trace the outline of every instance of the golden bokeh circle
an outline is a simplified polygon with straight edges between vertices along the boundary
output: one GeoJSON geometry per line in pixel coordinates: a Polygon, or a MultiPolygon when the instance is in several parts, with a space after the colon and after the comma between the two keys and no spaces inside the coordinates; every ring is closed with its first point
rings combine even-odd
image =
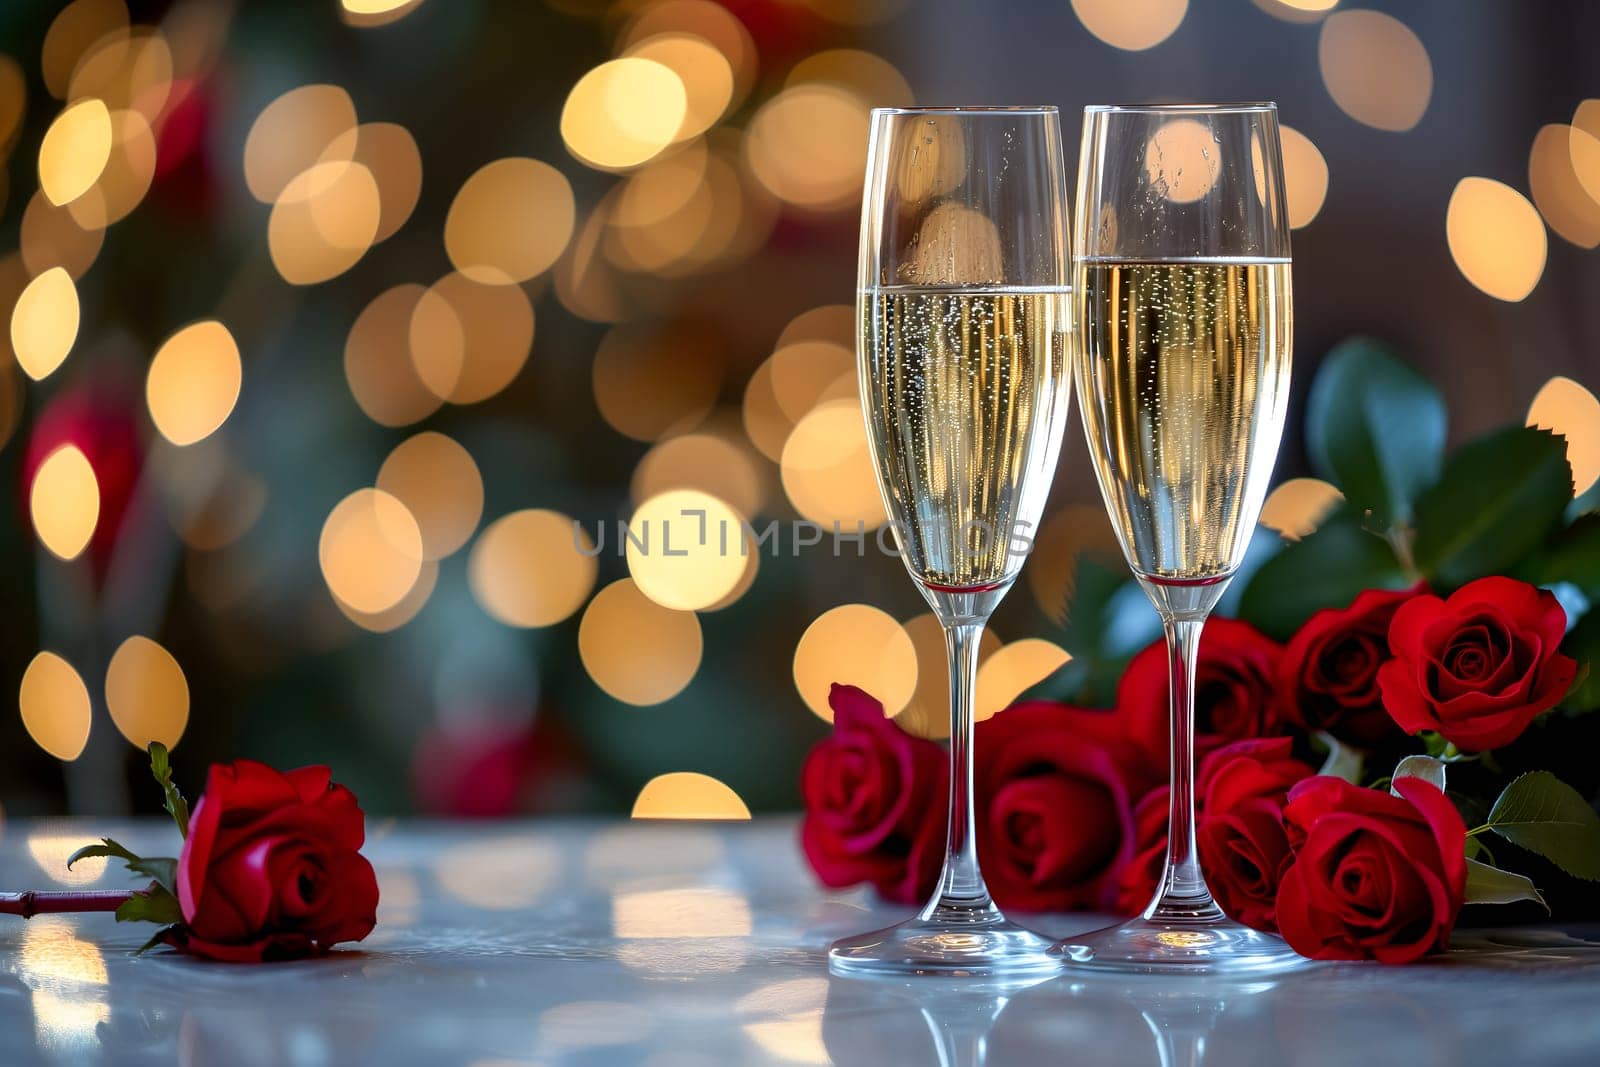
{"type": "Polygon", "coordinates": [[[1297,541],[1313,533],[1323,522],[1346,499],[1336,486],[1317,478],[1303,477],[1287,480],[1271,491],[1264,504],[1259,519],[1260,524],[1279,533],[1286,541],[1297,541]]]}
{"type": "Polygon", "coordinates": [[[45,133],[39,148],[38,175],[41,191],[49,202],[62,207],[81,196],[95,185],[110,159],[114,137],[111,115],[104,101],[89,97],[69,105],[52,123],[45,133]]]}
{"type": "Polygon", "coordinates": [[[131,744],[142,751],[152,742],[159,742],[169,749],[175,747],[184,733],[190,714],[190,690],[181,666],[168,650],[150,638],[135,634],[124,641],[111,658],[105,680],[107,708],[116,727],[131,744]]]}
{"type": "Polygon", "coordinates": [[[19,236],[21,257],[30,274],[37,276],[55,267],[62,267],[74,279],[80,279],[94,263],[104,245],[104,228],[85,224],[79,219],[90,219],[105,212],[99,189],[92,189],[67,207],[56,207],[41,193],[35,192],[23,211],[19,236]]]}
{"type": "Polygon", "coordinates": [[[1433,91],[1433,71],[1427,50],[1415,33],[1395,17],[1374,10],[1349,10],[1332,13],[1322,24],[1318,47],[1319,63],[1324,84],[1338,107],[1356,121],[1381,130],[1401,132],[1414,128],[1426,111],[1433,91]]]}
{"type": "Polygon", "coordinates": [[[740,515],[750,517],[759,513],[764,500],[764,484],[761,471],[749,450],[734,440],[714,433],[696,432],[666,439],[655,445],[641,460],[632,477],[631,496],[638,503],[669,490],[682,489],[700,490],[726,502],[740,515]]]}
{"type": "Polygon", "coordinates": [[[379,190],[379,220],[372,243],[382,242],[398,231],[412,214],[420,196],[422,177],[422,160],[415,140],[406,128],[394,123],[378,122],[361,124],[333,138],[319,157],[319,162],[355,162],[368,170],[379,190]]]}
{"type": "Polygon", "coordinates": [[[346,161],[318,162],[292,179],[274,204],[269,218],[268,235],[269,250],[273,263],[284,280],[295,285],[317,284],[343,274],[358,262],[375,241],[382,209],[378,186],[371,172],[362,164],[346,161]]]}
{"type": "Polygon", "coordinates": [[[1446,232],[1450,253],[1462,275],[1474,286],[1497,300],[1519,302],[1530,294],[1542,276],[1548,251],[1545,227],[1536,209],[1521,193],[1500,182],[1481,177],[1465,177],[1456,185],[1447,207],[1446,232]]]}
{"type": "Polygon", "coordinates": [[[10,317],[10,342],[17,361],[27,375],[35,381],[43,380],[63,364],[76,340],[80,323],[80,307],[76,287],[67,271],[60,267],[54,267],[32,279],[18,296],[10,317]]]}
{"type": "Polygon", "coordinates": [[[807,210],[833,212],[859,200],[870,118],[867,105],[853,93],[832,84],[804,83],[785,89],[766,102],[750,121],[745,146],[747,164],[761,184],[779,199],[807,210]]]}
{"type": "Polygon", "coordinates": [[[637,819],[746,820],[752,818],[749,808],[733,789],[714,777],[696,772],[672,772],[654,777],[642,787],[634,802],[630,817],[637,819]]]}
{"type": "Polygon", "coordinates": [[[79,674],[65,659],[53,652],[41,651],[33,658],[22,676],[19,693],[19,705],[22,721],[29,735],[39,747],[58,760],[69,762],[80,756],[87,742],[91,725],[91,705],[87,688],[79,674]]]}
{"type": "Polygon", "coordinates": [[[1096,38],[1116,48],[1127,51],[1144,51],[1168,39],[1180,26],[1187,12],[1189,0],[1072,0],[1072,8],[1082,24],[1096,38]]]}
{"type": "MultiPolygon", "coordinates": [[[[949,660],[943,626],[935,614],[928,612],[914,617],[903,624],[916,652],[917,666],[917,685],[911,701],[894,719],[900,727],[915,736],[933,740],[943,740],[950,736],[949,660]]],[[[1001,639],[987,627],[980,637],[980,665],[1002,646],[1001,639]]]]}
{"type": "Polygon", "coordinates": [[[124,0],[76,0],[68,4],[55,16],[46,32],[41,49],[41,73],[48,91],[58,99],[68,99],[73,72],[84,57],[96,44],[129,27],[129,13],[124,0]]]}
{"type": "Polygon", "coordinates": [[[1537,208],[1551,229],[1568,242],[1588,250],[1600,246],[1600,138],[1576,126],[1548,123],[1538,131],[1531,146],[1528,165],[1530,193],[1537,208]],[[1593,171],[1593,188],[1585,184],[1584,175],[1593,171]]]}
{"type": "Polygon", "coordinates": [[[367,416],[382,425],[394,427],[415,423],[438,409],[444,402],[428,389],[417,372],[410,345],[411,323],[414,312],[425,291],[423,286],[407,283],[392,288],[376,296],[355,320],[348,335],[344,352],[345,376],[354,400],[367,416]]]}
{"type": "Polygon", "coordinates": [[[830,530],[836,522],[844,532],[855,532],[860,525],[871,531],[887,520],[859,404],[849,398],[824,402],[799,422],[785,443],[781,459],[781,481],[791,503],[802,516],[830,530]]]}
{"type": "Polygon", "coordinates": [[[1550,379],[1539,391],[1531,403],[1526,418],[1526,425],[1544,428],[1565,437],[1568,458],[1574,481],[1574,496],[1581,496],[1600,480],[1600,401],[1589,389],[1569,378],[1558,376],[1550,379]]]}
{"type": "Polygon", "coordinates": [[[1124,556],[1104,508],[1098,505],[1071,504],[1045,518],[1033,535],[1033,545],[1023,572],[1033,598],[1041,611],[1058,624],[1066,623],[1070,601],[1075,589],[1079,563],[1086,556],[1103,561],[1120,570],[1124,556]]]}
{"type": "Polygon", "coordinates": [[[566,99],[560,119],[560,133],[568,150],[581,161],[599,169],[627,169],[648,161],[676,140],[688,113],[688,97],[683,81],[671,68],[652,60],[634,57],[606,61],[588,72],[576,83],[566,99]]]}
{"type": "MultiPolygon", "coordinates": [[[[253,122],[246,139],[244,154],[245,181],[252,195],[263,203],[274,204],[298,176],[319,163],[348,162],[351,157],[328,159],[328,147],[357,125],[356,109],[347,91],[332,84],[310,84],[287,91],[268,104],[253,122]]],[[[351,141],[349,147],[353,153],[357,142],[351,141]]]]}
{"type": "Polygon", "coordinates": [[[436,562],[463,546],[471,536],[481,516],[484,502],[484,487],[478,467],[466,449],[446,435],[430,430],[412,436],[393,449],[378,472],[376,487],[400,500],[416,520],[421,533],[424,559],[436,562]]]}
{"type": "Polygon", "coordinates": [[[227,327],[215,320],[204,320],[182,328],[165,341],[151,361],[146,381],[146,399],[153,422],[162,436],[175,445],[186,446],[201,441],[221,427],[235,407],[241,390],[242,366],[239,349],[227,327]]]}
{"type": "Polygon", "coordinates": [[[1285,124],[1280,128],[1282,159],[1287,198],[1289,224],[1291,228],[1300,229],[1313,221],[1323,206],[1329,188],[1329,171],[1325,158],[1308,136],[1285,124]]]}
{"type": "Polygon", "coordinates": [[[693,612],[676,611],[655,603],[626,578],[615,581],[600,591],[586,608],[579,627],[579,653],[583,665],[597,686],[618,701],[638,706],[656,705],[676,696],[690,683],[699,667],[703,652],[703,640],[698,620],[693,612]]]}
{"type": "Polygon", "coordinates": [[[551,510],[529,509],[508,514],[485,527],[471,551],[468,568],[469,585],[478,602],[488,614],[507,625],[524,628],[546,627],[559,623],[576,612],[593,589],[598,572],[594,540],[572,518],[551,510]]]}
{"type": "Polygon", "coordinates": [[[696,35],[680,33],[664,33],[645,38],[629,46],[624,56],[648,60],[661,64],[675,73],[683,84],[685,96],[685,113],[673,140],[685,141],[703,134],[726,113],[734,95],[734,73],[727,57],[711,43],[696,35]]]}
{"type": "Polygon", "coordinates": [[[624,545],[629,571],[638,589],[656,603],[681,611],[702,610],[720,602],[738,585],[745,572],[749,546],[742,517],[725,502],[701,490],[672,489],[641,502],[630,519],[624,545]]]}
{"type": "Polygon", "coordinates": [[[490,398],[508,386],[519,374],[531,353],[535,328],[534,308],[521,286],[479,283],[461,273],[453,272],[441,278],[419,297],[411,317],[408,336],[412,363],[418,379],[433,395],[455,404],[472,404],[490,398]]]}
{"type": "Polygon", "coordinates": [[[551,269],[573,235],[576,215],[575,200],[568,180],[556,169],[535,159],[507,158],[486,164],[465,181],[452,201],[445,224],[445,244],[451,262],[459,272],[484,285],[526,281],[551,269]]]}
{"type": "Polygon", "coordinates": [[[918,658],[910,637],[898,622],[881,610],[863,603],[841,605],[825,612],[810,624],[798,642],[793,663],[795,687],[806,705],[823,720],[831,722],[833,714],[827,699],[834,683],[856,686],[880,701],[888,715],[897,715],[905,708],[916,691],[919,679],[918,658]]]}
{"type": "Polygon", "coordinates": [[[1047,678],[1071,660],[1069,654],[1053,642],[1037,638],[1027,638],[1003,645],[981,665],[978,672],[975,720],[985,719],[1009,707],[1022,693],[1047,678]]]}
{"type": "Polygon", "coordinates": [[[80,555],[92,539],[100,513],[100,493],[95,472],[84,454],[76,445],[66,444],[51,451],[36,470],[30,490],[30,513],[36,535],[47,550],[59,558],[69,561],[80,555]]]}
{"type": "Polygon", "coordinates": [[[369,488],[352,492],[333,509],[323,527],[319,541],[319,561],[325,582],[333,596],[360,613],[376,614],[396,606],[418,582],[424,559],[422,536],[416,520],[402,502],[387,492],[369,488]]]}

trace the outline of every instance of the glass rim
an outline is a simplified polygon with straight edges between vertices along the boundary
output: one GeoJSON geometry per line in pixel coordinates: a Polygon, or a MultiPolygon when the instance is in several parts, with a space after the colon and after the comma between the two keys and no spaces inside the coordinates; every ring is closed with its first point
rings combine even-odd
{"type": "Polygon", "coordinates": [[[1059,114],[1059,108],[1054,105],[923,105],[900,107],[877,107],[870,109],[873,116],[929,114],[1032,114],[1036,115],[1059,114]]]}
{"type": "Polygon", "coordinates": [[[1127,113],[1149,113],[1186,112],[1227,113],[1274,112],[1278,109],[1275,101],[1253,101],[1247,102],[1144,104],[1111,104],[1089,105],[1084,107],[1084,114],[1127,113]]]}

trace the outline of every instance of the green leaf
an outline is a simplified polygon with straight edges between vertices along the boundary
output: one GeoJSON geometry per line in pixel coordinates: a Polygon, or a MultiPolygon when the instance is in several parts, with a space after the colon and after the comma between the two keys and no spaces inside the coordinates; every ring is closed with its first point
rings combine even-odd
{"type": "Polygon", "coordinates": [[[1346,745],[1325,731],[1318,731],[1314,736],[1327,750],[1327,754],[1318,774],[1338,777],[1359,786],[1364,765],[1364,756],[1360,750],[1346,745]]]}
{"type": "Polygon", "coordinates": [[[179,927],[180,923],[172,923],[159,930],[131,954],[139,957],[157,946],[168,943],[168,936],[179,927]]]}
{"type": "Polygon", "coordinates": [[[100,844],[83,846],[67,858],[66,866],[70,870],[75,863],[82,859],[96,857],[104,857],[115,858],[130,862],[138,862],[141,858],[111,838],[102,838],[100,844]]]}
{"type": "Polygon", "coordinates": [[[1446,764],[1440,760],[1424,755],[1409,755],[1400,760],[1395,769],[1391,781],[1391,793],[1396,793],[1392,784],[1394,780],[1407,777],[1424,779],[1444,793],[1446,786],[1446,764]]]}
{"type": "Polygon", "coordinates": [[[1414,553],[1417,566],[1425,576],[1446,587],[1457,587],[1481,576],[1511,571],[1559,526],[1573,488],[1563,440],[1545,430],[1516,426],[1491,433],[1461,448],[1450,459],[1438,483],[1417,501],[1414,553]]]}
{"type": "Polygon", "coordinates": [[[136,874],[150,878],[171,893],[176,893],[176,879],[177,859],[168,857],[143,857],[127,864],[129,870],[136,874]]]}
{"type": "Polygon", "coordinates": [[[1252,577],[1239,601],[1239,616],[1278,640],[1287,640],[1313,613],[1324,608],[1342,608],[1368,588],[1402,588],[1410,584],[1387,541],[1363,528],[1349,510],[1342,510],[1314,532],[1266,561],[1252,577]]]}
{"type": "Polygon", "coordinates": [[[1536,901],[1549,912],[1548,904],[1529,878],[1467,857],[1466,863],[1467,869],[1465,902],[1492,904],[1531,900],[1536,901]]]}
{"type": "Polygon", "coordinates": [[[1591,599],[1600,598],[1600,513],[1589,513],[1579,518],[1517,568],[1516,575],[1533,584],[1548,586],[1563,582],[1571,583],[1591,599]]]}
{"type": "Polygon", "coordinates": [[[1508,784],[1493,805],[1486,822],[1495,833],[1511,842],[1547,858],[1569,874],[1591,881],[1600,881],[1600,816],[1579,793],[1547,771],[1526,772],[1508,784]]]}
{"type": "Polygon", "coordinates": [[[148,748],[152,773],[164,793],[164,808],[173,817],[182,837],[186,838],[188,831],[189,811],[186,801],[172,780],[169,756],[166,747],[159,742],[150,742],[148,748]]]}
{"type": "Polygon", "coordinates": [[[136,892],[116,910],[115,916],[118,922],[145,921],[167,924],[181,922],[182,916],[178,900],[175,896],[159,884],[152,882],[148,889],[136,892]]]}
{"type": "Polygon", "coordinates": [[[1409,520],[1416,495],[1436,480],[1446,440],[1447,416],[1442,396],[1427,380],[1403,362],[1391,348],[1371,338],[1359,337],[1340,342],[1324,359],[1312,383],[1305,417],[1309,458],[1322,476],[1337,484],[1357,513],[1369,511],[1380,524],[1403,524],[1409,520]]]}

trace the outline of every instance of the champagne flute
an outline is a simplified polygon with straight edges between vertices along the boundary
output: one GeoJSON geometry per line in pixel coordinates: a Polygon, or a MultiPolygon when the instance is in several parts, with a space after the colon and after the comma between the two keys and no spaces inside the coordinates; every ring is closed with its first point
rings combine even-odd
{"type": "Polygon", "coordinates": [[[1194,674],[1202,626],[1241,562],[1262,506],[1282,432],[1291,363],[1292,310],[1290,252],[1276,106],[1263,104],[1088,108],[1085,115],[1077,201],[1080,224],[1074,259],[1078,335],[1073,357],[1088,444],[1105,504],[1134,575],[1160,614],[1168,644],[1171,693],[1171,798],[1166,866],[1155,896],[1140,918],[1061,942],[1054,950],[1070,965],[1128,970],[1251,974],[1291,965],[1298,959],[1281,939],[1228,920],[1210,896],[1196,853],[1194,807],[1194,674]]]}
{"type": "Polygon", "coordinates": [[[1067,264],[1067,224],[1058,112],[1053,108],[881,108],[873,111],[860,247],[858,301],[860,383],[867,429],[879,483],[906,568],[944,626],[950,665],[951,719],[949,817],[946,857],[937,892],[916,918],[889,929],[838,941],[829,954],[835,973],[946,974],[1004,977],[1044,976],[1060,968],[1046,953],[1049,941],[1006,920],[987,893],[976,853],[971,759],[978,646],[986,621],[1019,573],[1056,466],[1069,397],[1066,346],[1070,310],[1067,264]]]}

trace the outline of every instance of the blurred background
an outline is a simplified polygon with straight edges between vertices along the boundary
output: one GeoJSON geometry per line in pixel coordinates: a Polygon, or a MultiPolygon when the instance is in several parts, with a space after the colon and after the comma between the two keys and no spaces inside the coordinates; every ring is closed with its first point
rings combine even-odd
{"type": "MultiPolygon", "coordinates": [[[[736,814],[796,806],[799,760],[825,728],[828,683],[846,679],[876,692],[911,730],[939,737],[946,693],[938,626],[873,531],[883,522],[857,406],[850,302],[869,107],[918,103],[1049,103],[1061,106],[1071,181],[1084,103],[1275,99],[1282,111],[1296,269],[1296,397],[1266,523],[1293,536],[1329,506],[1331,489],[1307,478],[1298,417],[1317,360],[1353,333],[1389,340],[1446,392],[1456,440],[1524,417],[1567,429],[1600,426],[1600,193],[1600,6],[1579,1],[1416,4],[1330,0],[723,0],[7,0],[0,10],[0,395],[1,689],[17,698],[0,717],[0,810],[10,814],[156,810],[140,746],[161,739],[192,792],[213,759],[330,763],[371,812],[488,816],[543,811],[736,814]],[[626,552],[617,523],[689,546],[697,530],[685,507],[768,536],[747,552],[626,552]]],[[[1067,662],[1063,618],[1078,553],[1107,546],[1109,534],[1074,425],[1034,556],[995,619],[980,680],[980,711],[1000,708],[1067,662]]]]}

